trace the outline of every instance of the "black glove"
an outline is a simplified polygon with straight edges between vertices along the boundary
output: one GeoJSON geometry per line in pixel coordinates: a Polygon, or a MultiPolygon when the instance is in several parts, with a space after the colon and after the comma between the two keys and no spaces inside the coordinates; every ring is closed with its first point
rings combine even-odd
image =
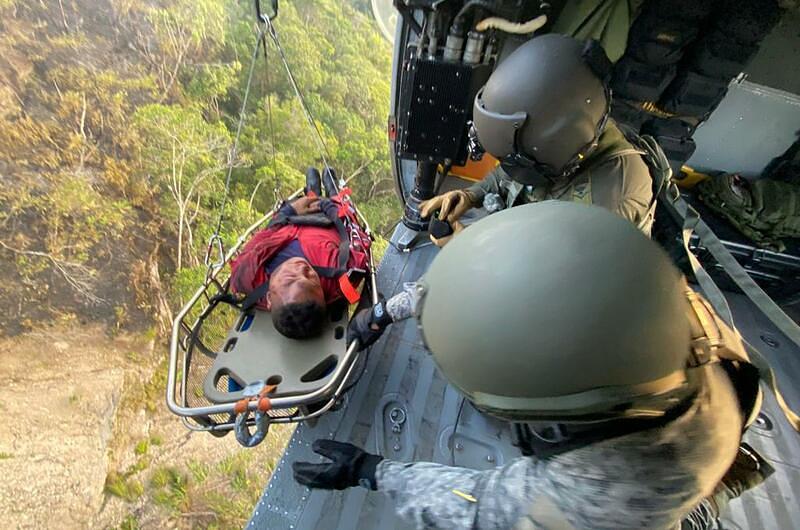
{"type": "Polygon", "coordinates": [[[347,335],[347,341],[349,345],[356,338],[359,342],[359,351],[364,349],[370,346],[380,338],[384,331],[392,321],[391,317],[386,310],[386,301],[381,297],[380,302],[371,308],[361,310],[352,318],[348,326],[347,335]]]}
{"type": "Polygon", "coordinates": [[[310,488],[332,489],[340,490],[359,485],[374,490],[376,486],[375,474],[377,465],[384,459],[380,456],[368,453],[351,444],[324,439],[319,439],[313,442],[312,449],[317,453],[333,461],[332,462],[315,464],[308,462],[294,462],[292,466],[295,480],[299,483],[310,488]]]}

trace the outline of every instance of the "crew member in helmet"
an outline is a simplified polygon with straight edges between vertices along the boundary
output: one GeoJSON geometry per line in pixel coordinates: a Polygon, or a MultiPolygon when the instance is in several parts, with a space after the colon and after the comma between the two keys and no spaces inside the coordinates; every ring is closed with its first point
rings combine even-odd
{"type": "Polygon", "coordinates": [[[639,150],[629,143],[609,115],[611,98],[608,82],[611,65],[602,48],[594,41],[583,42],[561,34],[548,34],[530,39],[500,63],[474,100],[470,152],[484,150],[499,160],[501,164],[480,182],[468,188],[447,192],[422,203],[420,211],[424,218],[436,213],[440,219],[449,222],[457,233],[464,227],[457,221],[469,208],[485,206],[489,212],[522,204],[552,199],[594,204],[608,209],[629,220],[649,234],[652,223],[653,203],[652,178],[639,150]]]}
{"type": "Polygon", "coordinates": [[[423,462],[397,462],[333,440],[317,440],[312,448],[332,461],[324,463],[295,462],[293,467],[296,480],[312,488],[342,489],[359,485],[384,493],[394,499],[397,512],[420,528],[525,529],[543,528],[672,529],[689,513],[683,528],[706,528],[725,501],[764,477],[760,462],[736,455],[744,426],[754,418],[760,404],[759,380],[739,372],[749,362],[738,334],[721,321],[707,303],[691,289],[663,251],[629,223],[599,208],[554,201],[506,210],[477,223],[438,254],[424,278],[410,290],[357,317],[349,334],[365,344],[372,342],[388,322],[416,314],[425,340],[443,376],[479,410],[511,423],[525,455],[494,469],[484,471],[423,462]],[[719,482],[735,461],[755,471],[742,478],[719,482]],[[480,278],[480,305],[493,311],[475,312],[476,278],[480,278]]]}

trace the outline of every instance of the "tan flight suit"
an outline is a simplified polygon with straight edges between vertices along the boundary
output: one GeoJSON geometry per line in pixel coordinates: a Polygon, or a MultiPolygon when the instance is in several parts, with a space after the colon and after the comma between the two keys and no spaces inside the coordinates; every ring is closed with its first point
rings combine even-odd
{"type": "Polygon", "coordinates": [[[543,186],[526,186],[515,181],[499,166],[478,183],[468,188],[480,205],[488,193],[499,194],[506,207],[547,200],[563,200],[597,205],[606,208],[631,221],[649,235],[652,224],[652,211],[648,211],[652,201],[652,180],[649,169],[641,156],[642,152],[629,143],[613,121],[609,120],[607,127],[600,137],[596,148],[581,166],[576,173],[569,177],[560,177],[543,186]]]}

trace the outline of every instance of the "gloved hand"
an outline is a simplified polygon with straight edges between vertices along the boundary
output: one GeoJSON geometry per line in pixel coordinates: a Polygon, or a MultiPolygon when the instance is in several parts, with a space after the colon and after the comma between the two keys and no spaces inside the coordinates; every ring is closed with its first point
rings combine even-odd
{"type": "Polygon", "coordinates": [[[429,236],[431,240],[437,247],[441,248],[446,244],[466,227],[459,221],[455,221],[450,223],[453,230],[451,234],[440,238],[437,238],[432,235],[429,236]]]}
{"type": "Polygon", "coordinates": [[[420,205],[420,213],[423,218],[427,218],[438,210],[438,219],[447,221],[452,224],[456,221],[467,211],[471,208],[478,206],[475,196],[467,190],[454,190],[424,201],[420,205]]]}
{"type": "Polygon", "coordinates": [[[323,439],[318,439],[311,444],[313,451],[331,460],[333,462],[315,464],[308,462],[294,462],[292,466],[295,480],[300,484],[313,488],[340,490],[358,485],[375,490],[376,484],[375,474],[377,465],[384,459],[380,456],[368,453],[352,444],[323,439]]]}
{"type": "Polygon", "coordinates": [[[386,310],[386,302],[383,296],[379,296],[379,302],[371,308],[361,309],[351,320],[348,326],[347,335],[347,343],[349,344],[355,339],[359,340],[358,352],[368,347],[378,340],[384,331],[392,321],[391,317],[386,310]]]}

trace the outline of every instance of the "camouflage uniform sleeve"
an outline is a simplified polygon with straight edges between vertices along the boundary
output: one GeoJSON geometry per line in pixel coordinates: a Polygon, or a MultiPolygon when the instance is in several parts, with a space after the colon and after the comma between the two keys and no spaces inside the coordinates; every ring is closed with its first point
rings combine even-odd
{"type": "Polygon", "coordinates": [[[688,411],[665,426],[648,429],[597,442],[543,459],[519,457],[500,467],[482,471],[423,462],[407,463],[385,460],[378,464],[375,475],[377,489],[393,498],[397,513],[421,529],[538,530],[570,527],[609,530],[642,528],[662,530],[673,529],[685,515],[712,491],[734,460],[740,439],[742,417],[734,388],[723,366],[703,367],[706,384],[688,411]]]}
{"type": "Polygon", "coordinates": [[[484,197],[489,193],[501,194],[502,192],[500,184],[500,179],[499,168],[495,168],[480,181],[471,186],[467,189],[475,198],[475,203],[479,206],[483,203],[484,197]]]}
{"type": "Polygon", "coordinates": [[[377,489],[389,495],[395,502],[397,512],[405,519],[414,523],[417,528],[434,529],[445,529],[506,530],[512,528],[525,513],[530,499],[543,491],[544,487],[537,474],[537,465],[535,460],[521,456],[502,467],[483,471],[423,462],[407,463],[385,460],[379,464],[376,471],[377,489]]]}
{"type": "Polygon", "coordinates": [[[418,303],[421,295],[420,290],[420,286],[416,283],[410,282],[403,285],[403,290],[390,298],[386,303],[386,310],[394,322],[407,319],[416,315],[418,303]]]}

